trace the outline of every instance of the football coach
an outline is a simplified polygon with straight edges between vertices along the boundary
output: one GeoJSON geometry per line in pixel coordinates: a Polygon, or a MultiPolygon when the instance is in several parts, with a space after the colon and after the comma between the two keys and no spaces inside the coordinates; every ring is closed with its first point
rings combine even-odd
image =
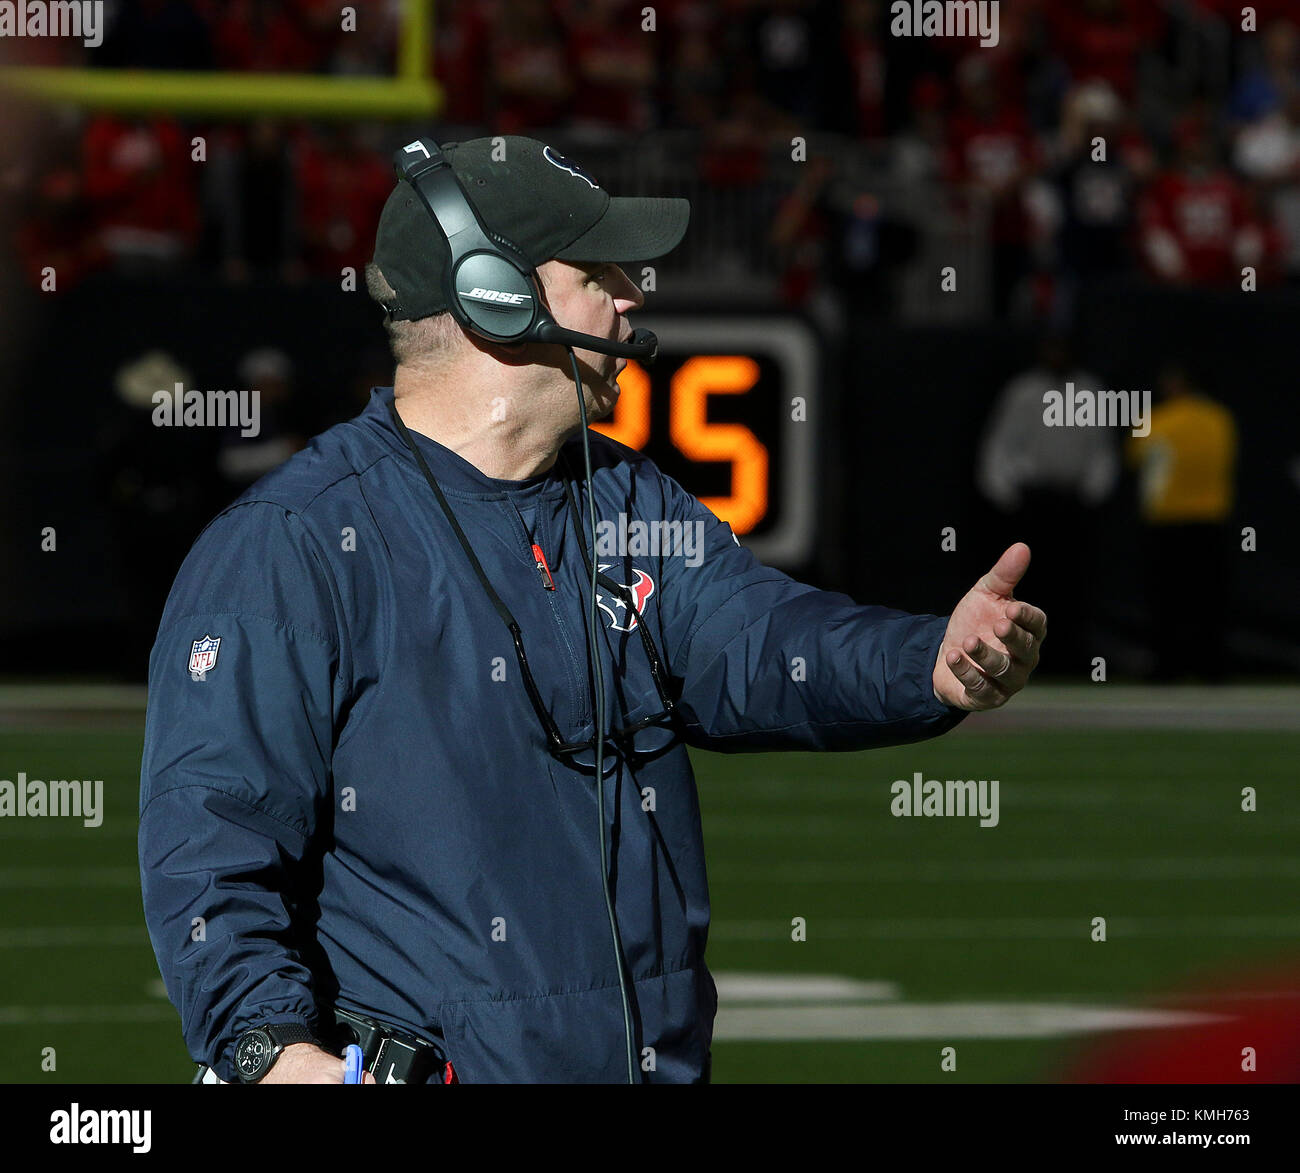
{"type": "Polygon", "coordinates": [[[717,995],[704,959],[710,914],[699,805],[687,750],[857,750],[929,739],[1020,691],[1038,658],[1046,616],[1013,596],[1030,551],[1015,544],[946,617],[907,614],[811,588],[759,563],[722,522],[642,455],[586,428],[613,409],[626,360],[653,361],[656,339],[628,322],[644,298],[619,264],[662,256],[683,239],[690,209],[685,200],[611,197],[581,167],[532,139],[510,137],[444,145],[420,138],[396,153],[397,184],[382,213],[367,288],[383,308],[396,374],[355,419],[332,428],[246,492],[204,529],[176,577],[151,655],[138,843],[145,915],[163,978],[203,1082],[343,1082],[342,1046],[361,1043],[369,1082],[707,1082],[717,995]],[[609,548],[620,516],[665,536],[652,553],[609,548]]]}

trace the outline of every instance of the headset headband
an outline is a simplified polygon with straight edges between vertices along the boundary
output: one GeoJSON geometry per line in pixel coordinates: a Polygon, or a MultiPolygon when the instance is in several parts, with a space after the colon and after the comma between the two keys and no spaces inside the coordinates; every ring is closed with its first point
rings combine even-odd
{"type": "Polygon", "coordinates": [[[445,156],[431,139],[417,139],[397,152],[393,160],[398,176],[410,183],[447,242],[451,259],[446,271],[446,299],[453,316],[468,329],[492,341],[509,343],[527,340],[543,308],[534,272],[523,257],[491,238],[445,156]]]}
{"type": "Polygon", "coordinates": [[[450,312],[465,329],[496,343],[547,342],[652,362],[657,354],[657,338],[647,330],[635,330],[630,341],[621,343],[559,327],[543,302],[534,268],[515,249],[490,235],[443,152],[432,139],[421,137],[394,152],[394,168],[398,178],[409,183],[436,224],[450,249],[450,262],[446,270],[445,296],[450,312]]]}

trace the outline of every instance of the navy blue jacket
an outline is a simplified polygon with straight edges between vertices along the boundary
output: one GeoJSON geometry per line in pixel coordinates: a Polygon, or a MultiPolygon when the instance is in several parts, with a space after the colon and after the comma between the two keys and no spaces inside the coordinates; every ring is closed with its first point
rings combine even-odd
{"type": "MultiPolygon", "coordinates": [[[[554,758],[521,680],[512,641],[388,413],[392,389],[380,388],[359,417],[331,429],[247,491],[202,532],[176,578],[153,649],[141,787],[139,846],[145,911],[155,952],[192,1056],[233,1081],[233,1041],[252,1024],[316,1024],[335,1003],[425,1035],[440,1034],[461,1081],[617,1081],[626,1077],[623,1016],[600,865],[594,773],[554,758]]],[[[716,750],[853,749],[915,741],[949,730],[963,715],[935,700],[930,679],[947,620],[873,607],[801,584],[759,563],[715,516],[641,454],[591,433],[597,518],[703,523],[703,558],[665,552],[600,558],[612,579],[636,587],[641,609],[680,694],[681,731],[659,753],[631,760],[612,751],[604,787],[610,878],[636,1016],[636,1049],[654,1048],[652,1081],[695,1081],[706,1069],[717,995],[704,961],[710,911],[698,802],[687,744],[716,750]]],[[[581,469],[580,439],[570,441],[552,472],[520,482],[490,479],[446,447],[415,437],[493,586],[518,620],[540,694],[567,741],[593,735],[585,574],[562,472],[581,469]],[[542,547],[556,589],[548,589],[530,547],[542,547]]],[[[610,729],[660,709],[641,641],[624,609],[602,592],[601,629],[610,729]]],[[[586,519],[582,482],[573,486],[586,519]]]]}

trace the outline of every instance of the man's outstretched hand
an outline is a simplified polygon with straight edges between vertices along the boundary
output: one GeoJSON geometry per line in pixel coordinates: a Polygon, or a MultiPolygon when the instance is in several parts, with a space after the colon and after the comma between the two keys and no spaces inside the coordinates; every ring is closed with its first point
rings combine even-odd
{"type": "Polygon", "coordinates": [[[999,707],[1022,689],[1039,658],[1039,650],[1046,633],[1045,612],[1013,597],[1013,591],[1030,564],[1029,546],[1016,542],[1004,552],[993,568],[966,594],[951,614],[933,674],[933,688],[937,697],[949,705],[965,710],[984,710],[999,707]]]}

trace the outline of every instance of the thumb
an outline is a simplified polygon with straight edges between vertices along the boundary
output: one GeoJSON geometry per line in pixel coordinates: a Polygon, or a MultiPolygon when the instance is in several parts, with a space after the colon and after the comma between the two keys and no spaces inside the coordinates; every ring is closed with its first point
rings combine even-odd
{"type": "Polygon", "coordinates": [[[1010,598],[1015,588],[1030,564],[1031,554],[1029,547],[1025,543],[1019,542],[1009,547],[1001,556],[991,570],[980,579],[979,587],[1001,597],[1010,598]]]}

